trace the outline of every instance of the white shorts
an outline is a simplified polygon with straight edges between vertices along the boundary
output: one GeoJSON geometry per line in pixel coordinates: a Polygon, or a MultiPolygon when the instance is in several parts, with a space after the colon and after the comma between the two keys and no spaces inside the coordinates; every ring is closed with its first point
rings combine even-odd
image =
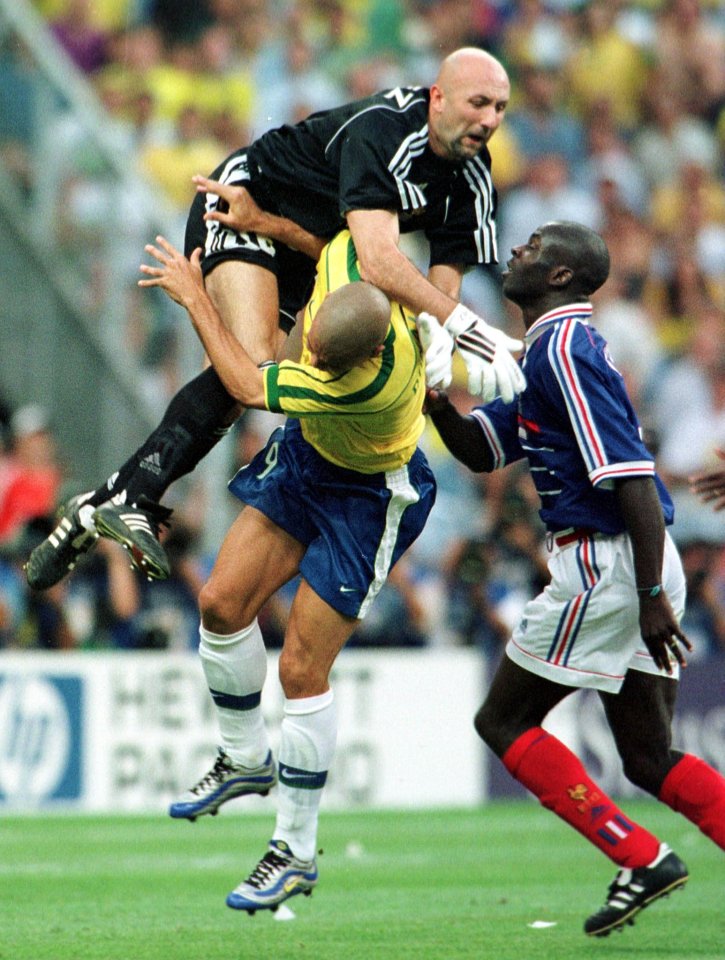
{"type": "MultiPolygon", "coordinates": [[[[612,537],[596,534],[559,548],[555,547],[548,564],[552,580],[544,591],[527,604],[506,648],[506,655],[523,669],[563,685],[596,689],[617,693],[629,669],[657,675],[679,678],[679,665],[674,662],[672,674],[668,675],[657,667],[645,647],[639,628],[639,601],[636,591],[631,544],[627,533],[612,537]]],[[[685,579],[677,549],[667,533],[665,543],[662,583],[678,620],[683,616],[686,592],[685,579]]]]}

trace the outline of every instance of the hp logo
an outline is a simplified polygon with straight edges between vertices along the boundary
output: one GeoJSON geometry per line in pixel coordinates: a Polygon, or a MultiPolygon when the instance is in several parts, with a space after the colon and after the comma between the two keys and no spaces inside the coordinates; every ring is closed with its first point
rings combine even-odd
{"type": "Polygon", "coordinates": [[[80,796],[82,683],[79,677],[11,674],[0,677],[0,802],[15,807],[38,807],[46,801],[76,799],[80,796]]]}

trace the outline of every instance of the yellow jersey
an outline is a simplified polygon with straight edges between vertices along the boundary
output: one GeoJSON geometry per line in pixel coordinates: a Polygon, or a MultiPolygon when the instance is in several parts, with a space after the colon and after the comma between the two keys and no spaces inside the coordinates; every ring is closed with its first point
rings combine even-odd
{"type": "Polygon", "coordinates": [[[326,245],[319,259],[314,288],[303,316],[302,351],[299,363],[287,359],[265,370],[265,399],[268,410],[299,418],[303,436],[324,458],[339,466],[367,474],[397,469],[410,461],[425,425],[422,409],[425,393],[424,361],[413,314],[395,302],[391,306],[390,324],[381,354],[343,372],[324,371],[310,365],[307,333],[317,310],[328,293],[344,285],[361,280],[355,248],[349,231],[343,230],[326,245]]]}

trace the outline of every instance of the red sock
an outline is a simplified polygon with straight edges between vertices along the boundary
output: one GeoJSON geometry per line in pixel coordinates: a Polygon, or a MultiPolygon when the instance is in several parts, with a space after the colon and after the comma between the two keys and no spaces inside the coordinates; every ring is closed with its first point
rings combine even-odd
{"type": "Polygon", "coordinates": [[[721,848],[725,850],[725,778],[701,759],[693,755],[687,754],[670,770],[662,785],[658,799],[686,817],[721,848]]]}
{"type": "Polygon", "coordinates": [[[585,837],[620,867],[635,868],[649,865],[659,853],[660,841],[642,827],[627,818],[608,796],[588,776],[580,760],[563,743],[540,727],[535,727],[522,734],[508,749],[502,759],[509,772],[540,800],[542,805],[551,810],[585,837]]]}

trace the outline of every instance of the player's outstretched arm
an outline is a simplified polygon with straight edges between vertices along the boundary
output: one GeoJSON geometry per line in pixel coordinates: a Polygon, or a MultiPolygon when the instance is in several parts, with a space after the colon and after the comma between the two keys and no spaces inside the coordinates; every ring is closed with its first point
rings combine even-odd
{"type": "Polygon", "coordinates": [[[224,184],[197,174],[192,179],[196,186],[197,192],[214,194],[226,202],[228,211],[213,210],[204,214],[205,221],[217,221],[229,228],[241,232],[253,232],[276,240],[317,260],[327,241],[310,233],[291,220],[263,210],[258,206],[247,189],[243,187],[224,184]]]}
{"type": "Polygon", "coordinates": [[[651,656],[659,668],[671,674],[673,661],[686,665],[683,649],[690,651],[693,646],[680,628],[662,583],[665,525],[658,493],[652,477],[632,477],[616,481],[616,495],[632,545],[637,592],[639,600],[639,618],[642,637],[651,656]]]}
{"type": "Polygon", "coordinates": [[[525,377],[512,353],[523,349],[522,342],[508,337],[457,301],[463,270],[456,270],[459,279],[453,290],[452,277],[453,268],[439,273],[446,279],[446,290],[441,290],[431,283],[399,249],[399,222],[394,210],[355,210],[347,212],[347,220],[357,252],[363,278],[382,289],[390,299],[401,303],[417,314],[426,313],[435,317],[449,332],[467,368],[469,393],[487,402],[499,396],[508,403],[526,387],[525,377]]]}
{"type": "MultiPolygon", "coordinates": [[[[711,503],[714,510],[719,511],[725,509],[725,468],[696,474],[688,478],[691,490],[696,495],[705,503],[711,503]]],[[[721,460],[725,460],[725,450],[716,450],[717,455],[721,460]]]]}
{"type": "Polygon", "coordinates": [[[483,438],[481,429],[471,416],[462,416],[443,391],[427,389],[424,411],[429,415],[446,447],[453,456],[474,472],[489,472],[493,470],[493,458],[490,450],[483,438]]]}
{"type": "Polygon", "coordinates": [[[144,249],[157,260],[160,266],[142,264],[139,269],[147,278],[137,281],[140,287],[160,287],[176,302],[185,308],[210,360],[230,395],[248,407],[265,408],[263,374],[255,365],[234,335],[224,326],[217,311],[205,290],[200,264],[200,248],[195,249],[189,261],[162,236],[157,236],[155,245],[147,244],[144,249]]]}
{"type": "Polygon", "coordinates": [[[347,223],[353,239],[363,279],[378,287],[393,301],[400,303],[416,314],[427,312],[442,322],[456,306],[463,271],[449,272],[446,276],[445,289],[440,289],[428,280],[399,248],[400,227],[397,213],[393,210],[362,209],[348,211],[346,215],[347,223]],[[455,272],[458,276],[454,284],[455,272]]]}

